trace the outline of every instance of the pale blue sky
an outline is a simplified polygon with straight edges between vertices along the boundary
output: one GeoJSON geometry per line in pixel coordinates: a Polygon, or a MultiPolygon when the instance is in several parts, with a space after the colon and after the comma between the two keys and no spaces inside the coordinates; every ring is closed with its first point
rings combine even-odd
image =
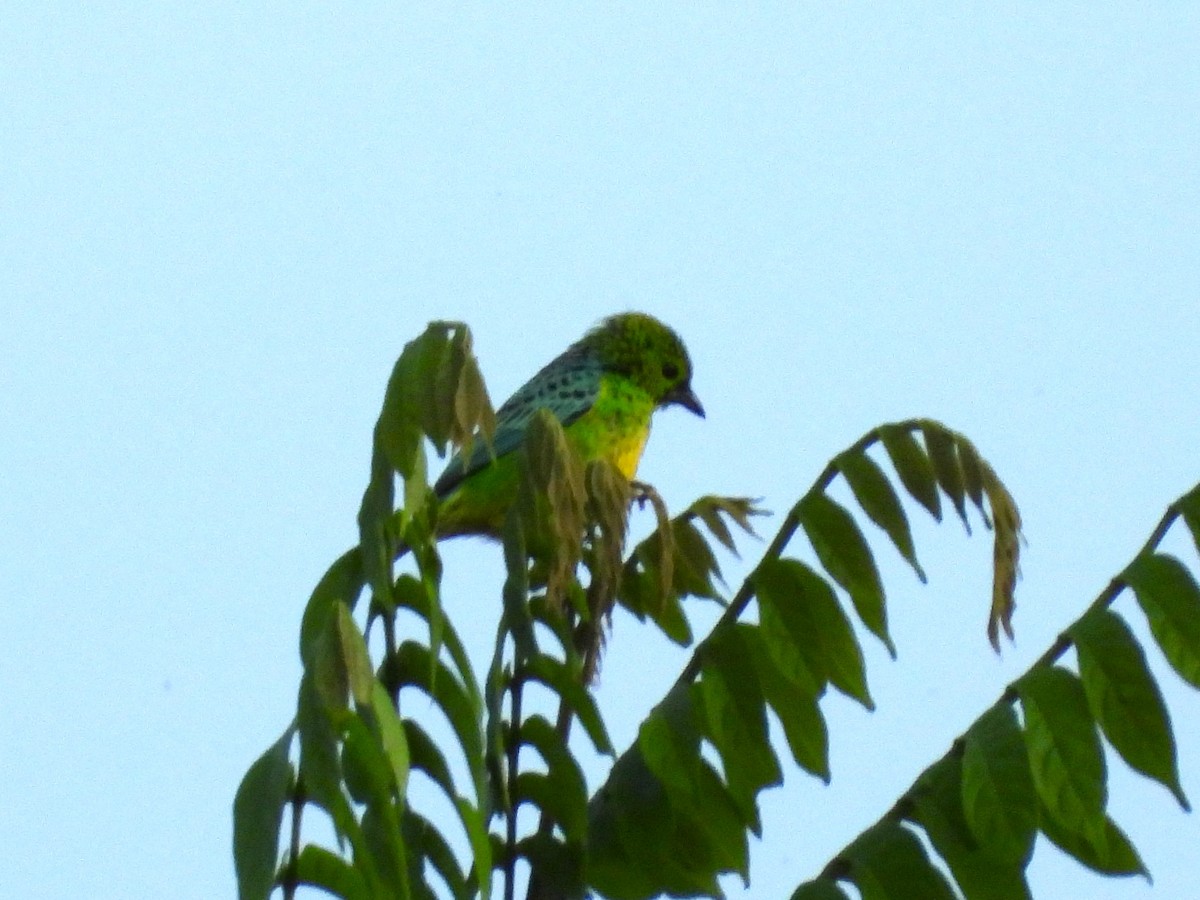
{"type": "MultiPolygon", "coordinates": [[[[753,844],[750,897],[784,897],[894,799],[1123,567],[1170,501],[1199,479],[1200,211],[1200,7],[1190,4],[830,4],[438,4],[37,4],[7,4],[0,33],[0,474],[0,569],[4,575],[0,862],[7,897],[231,897],[230,803],[244,768],[282,731],[294,709],[299,611],[323,568],[352,541],[374,418],[392,360],[431,318],[470,322],[483,368],[498,401],[604,314],[633,307],[662,316],[688,340],[707,421],[673,410],[660,416],[642,471],[676,509],[705,491],[755,495],[781,511],[805,489],[829,457],[880,421],[930,414],[971,436],[1020,500],[1029,536],[1013,646],[997,662],[983,637],[991,547],[952,525],[916,529],[930,584],[922,588],[881,543],[899,661],[867,644],[877,714],[831,699],[833,783],[828,789],[787,765],[787,785],[764,795],[765,840],[753,844]]],[[[1112,756],[1112,812],[1141,850],[1157,882],[1100,880],[1040,844],[1030,871],[1036,894],[1045,897],[1180,898],[1196,895],[1200,822],[1112,756]]],[[[599,689],[619,747],[683,662],[683,654],[619,616],[599,689]]],[[[499,594],[499,551],[471,543],[447,548],[447,607],[464,625],[481,667],[499,594]],[[482,556],[489,562],[471,577],[457,567],[482,556]]],[[[1151,653],[1175,718],[1185,790],[1200,798],[1200,701],[1151,653]]],[[[1141,616],[1126,598],[1117,605],[1143,635],[1141,616]]]]}

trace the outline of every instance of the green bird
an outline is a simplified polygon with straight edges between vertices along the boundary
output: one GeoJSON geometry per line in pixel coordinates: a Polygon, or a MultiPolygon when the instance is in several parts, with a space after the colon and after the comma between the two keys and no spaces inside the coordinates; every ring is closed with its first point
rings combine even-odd
{"type": "Polygon", "coordinates": [[[585,463],[608,459],[627,479],[633,479],[649,434],[652,414],[660,407],[677,404],[704,418],[704,409],[691,387],[692,367],[685,346],[674,330],[647,314],[629,312],[606,319],[542,369],[499,408],[492,449],[477,443],[469,455],[455,454],[433,488],[441,502],[437,531],[439,536],[476,535],[500,536],[506,514],[517,494],[519,479],[517,451],[535,410],[546,408],[561,422],[566,437],[585,463]]]}

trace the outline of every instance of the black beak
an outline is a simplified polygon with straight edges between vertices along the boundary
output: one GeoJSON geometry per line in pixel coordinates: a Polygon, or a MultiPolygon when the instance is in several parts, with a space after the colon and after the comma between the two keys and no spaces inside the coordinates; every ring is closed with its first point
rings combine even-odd
{"type": "Polygon", "coordinates": [[[663,400],[663,405],[674,404],[682,406],[701,418],[705,418],[705,411],[700,401],[691,388],[689,384],[681,384],[665,396],[663,400]]]}

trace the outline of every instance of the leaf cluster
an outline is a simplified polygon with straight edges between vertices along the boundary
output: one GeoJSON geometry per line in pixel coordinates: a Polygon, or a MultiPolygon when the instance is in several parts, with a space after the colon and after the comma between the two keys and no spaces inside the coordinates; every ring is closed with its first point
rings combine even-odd
{"type": "MultiPolygon", "coordinates": [[[[998,650],[1001,632],[1011,636],[1022,522],[1012,495],[967,438],[928,418],[880,426],[836,456],[783,518],[779,529],[738,589],[726,599],[717,551],[736,551],[735,529],[749,534],[760,510],[747,498],[702,497],[673,518],[651,486],[628,483],[613,466],[579,461],[552,414],[534,416],[520,450],[521,486],[502,533],[506,575],[498,603],[494,651],[483,680],[476,678],[462,641],[442,608],[436,500],[428,486],[426,453],[490,440],[496,421],[463,325],[435,322],[397,360],[374,433],[371,474],[359,513],[359,544],[334,562],[312,593],[300,626],[303,670],[293,722],[247,773],[234,802],[234,847],[240,894],[247,900],[308,885],[347,898],[489,897],[498,883],[511,899],[525,871],[527,898],[721,896],[720,876],[749,873],[749,836],[761,834],[758,795],[783,781],[785,766],[771,738],[772,720],[798,769],[827,782],[832,774],[823,702],[831,689],[871,709],[873,703],[855,621],[894,654],[883,582],[860,520],[869,521],[924,581],[902,495],[939,521],[948,507],[968,528],[975,519],[993,534],[993,586],[986,634],[998,650]],[[605,623],[617,604],[692,652],[670,691],[649,711],[633,744],[617,754],[590,686],[603,644],[605,623]],[[575,723],[593,749],[614,759],[604,783],[590,793],[570,738],[575,723]],[[408,786],[415,771],[437,786],[458,822],[437,821],[419,808],[408,786]],[[687,609],[696,597],[725,605],[717,624],[697,642],[687,609]],[[331,848],[302,840],[305,811],[329,821],[338,842],[331,848]],[[651,507],[656,525],[647,538],[627,548],[630,507],[651,507]],[[438,743],[424,725],[431,704],[444,716],[453,737],[438,743]],[[850,490],[859,514],[828,495],[839,476],[850,490]]],[[[1200,688],[1200,589],[1184,563],[1157,550],[1177,516],[1200,538],[1199,487],[1175,504],[1138,555],[1027,673],[1013,683],[883,815],[798,889],[793,898],[838,898],[851,882],[864,898],[1030,897],[1025,875],[1037,832],[1101,875],[1146,873],[1137,851],[1109,815],[1104,740],[1135,770],[1163,784],[1186,809],[1168,712],[1133,632],[1111,603],[1130,588],[1171,666],[1200,688]],[[1061,665],[1073,646],[1079,671],[1061,665]]]]}

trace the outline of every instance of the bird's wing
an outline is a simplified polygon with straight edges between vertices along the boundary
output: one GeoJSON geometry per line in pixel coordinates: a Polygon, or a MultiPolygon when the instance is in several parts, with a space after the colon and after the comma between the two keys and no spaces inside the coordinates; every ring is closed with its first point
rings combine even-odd
{"type": "Polygon", "coordinates": [[[455,454],[434,486],[435,493],[443,498],[466,478],[489,463],[519,447],[532,416],[540,408],[548,409],[565,428],[588,411],[594,403],[600,388],[601,365],[589,348],[576,346],[553,360],[503,404],[497,414],[497,426],[490,449],[482,439],[475,442],[468,459],[464,460],[462,452],[455,454]]]}

